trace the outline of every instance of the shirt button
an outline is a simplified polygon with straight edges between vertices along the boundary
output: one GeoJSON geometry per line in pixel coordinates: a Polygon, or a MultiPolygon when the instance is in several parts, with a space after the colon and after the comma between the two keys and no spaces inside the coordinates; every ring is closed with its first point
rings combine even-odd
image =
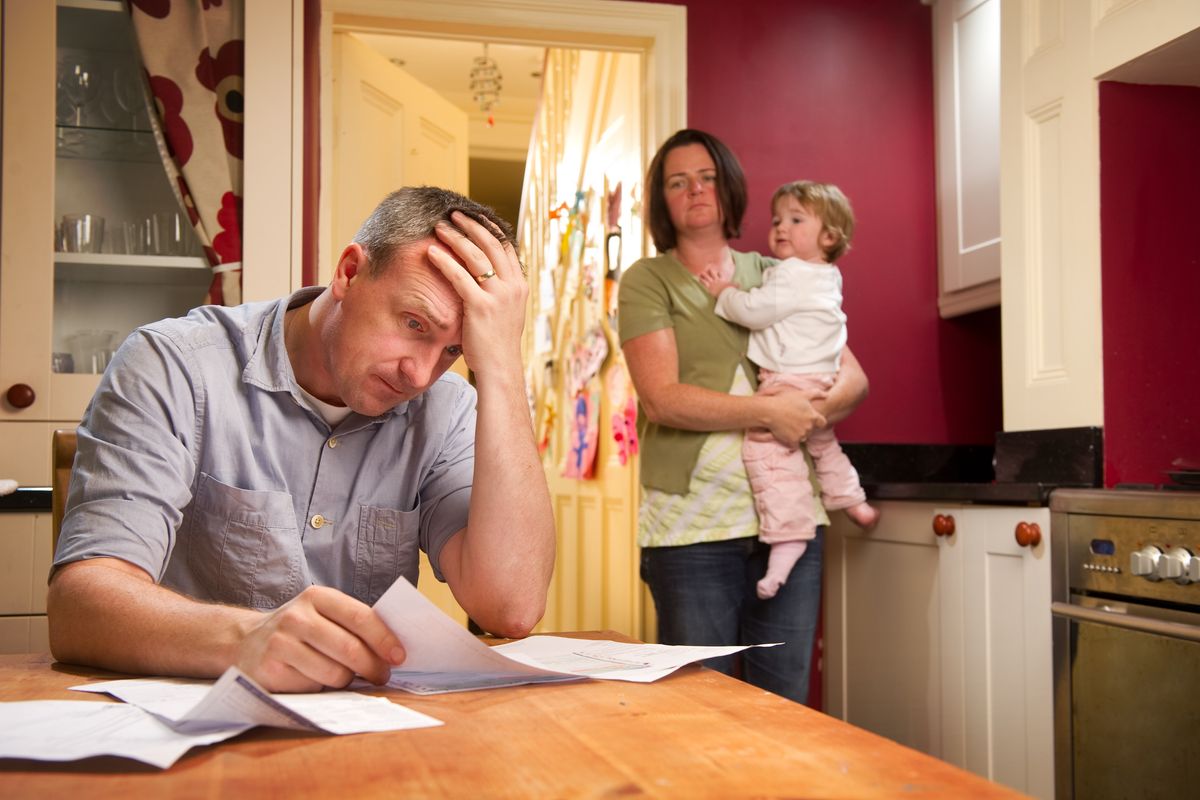
{"type": "Polygon", "coordinates": [[[327,521],[321,514],[315,514],[310,520],[310,525],[315,529],[319,529],[325,525],[327,521]]]}
{"type": "Polygon", "coordinates": [[[328,446],[331,448],[336,448],[339,443],[338,439],[335,437],[331,437],[328,441],[328,446]]]}

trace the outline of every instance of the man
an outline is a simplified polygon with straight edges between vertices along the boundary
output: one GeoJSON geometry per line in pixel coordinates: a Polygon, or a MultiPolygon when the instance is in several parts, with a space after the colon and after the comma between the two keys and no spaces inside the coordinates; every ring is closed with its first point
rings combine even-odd
{"type": "Polygon", "coordinates": [[[51,650],[57,659],[133,673],[215,677],[234,664],[273,691],[308,691],[346,685],[356,674],[381,684],[406,652],[370,607],[398,576],[416,583],[419,547],[471,617],[493,634],[524,637],[542,616],[554,558],[553,516],[528,414],[520,347],[528,289],[506,225],[488,209],[452,192],[424,187],[402,189],[386,198],[342,252],[329,287],[305,289],[277,302],[195,309],[188,317],[147,325],[130,336],[105,374],[78,430],[78,453],[48,595],[51,650]],[[476,390],[447,369],[461,353],[475,376],[476,390]]]}

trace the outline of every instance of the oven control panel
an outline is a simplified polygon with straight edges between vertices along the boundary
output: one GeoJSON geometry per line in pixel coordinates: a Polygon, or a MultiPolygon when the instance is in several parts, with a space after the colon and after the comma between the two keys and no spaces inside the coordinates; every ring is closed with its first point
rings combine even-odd
{"type": "Polygon", "coordinates": [[[1193,604],[1200,603],[1200,521],[1172,519],[1071,515],[1068,534],[1068,582],[1072,590],[1093,590],[1193,604]]]}
{"type": "Polygon", "coordinates": [[[1173,580],[1182,584],[1200,582],[1200,559],[1184,546],[1169,546],[1164,549],[1155,545],[1148,545],[1130,555],[1130,570],[1133,575],[1140,576],[1152,581],[1163,580],[1173,580]]]}

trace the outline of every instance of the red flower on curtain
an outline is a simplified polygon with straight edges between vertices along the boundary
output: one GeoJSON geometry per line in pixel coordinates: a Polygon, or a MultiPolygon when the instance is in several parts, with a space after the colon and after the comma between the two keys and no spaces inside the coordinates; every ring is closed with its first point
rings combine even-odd
{"type": "Polygon", "coordinates": [[[201,85],[215,93],[217,98],[216,109],[223,131],[227,152],[240,159],[243,152],[243,120],[244,98],[243,90],[244,60],[244,41],[232,40],[223,44],[214,59],[207,49],[201,52],[196,69],[196,76],[201,85]]]}
{"type": "Polygon", "coordinates": [[[222,195],[220,209],[217,213],[217,219],[222,231],[213,238],[213,248],[218,256],[220,264],[240,261],[242,252],[240,234],[242,211],[242,198],[231,192],[227,192],[222,195]]]}
{"type": "Polygon", "coordinates": [[[149,82],[161,116],[164,136],[171,154],[180,169],[188,163],[193,151],[193,139],[187,124],[181,115],[184,103],[182,91],[174,81],[162,76],[150,76],[149,82]]]}
{"type": "Polygon", "coordinates": [[[208,10],[212,8],[221,6],[223,4],[223,0],[203,0],[202,6],[204,10],[208,10]]]}
{"type": "Polygon", "coordinates": [[[164,19],[170,12],[170,0],[131,0],[132,5],[148,16],[158,19],[164,19]]]}

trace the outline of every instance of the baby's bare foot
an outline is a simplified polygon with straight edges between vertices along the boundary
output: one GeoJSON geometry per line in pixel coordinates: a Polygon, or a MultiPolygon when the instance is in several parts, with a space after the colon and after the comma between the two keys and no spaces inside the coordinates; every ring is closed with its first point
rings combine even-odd
{"type": "Polygon", "coordinates": [[[847,515],[856,525],[864,530],[872,530],[877,524],[881,515],[879,510],[871,506],[866,501],[846,508],[845,511],[847,515]]]}

